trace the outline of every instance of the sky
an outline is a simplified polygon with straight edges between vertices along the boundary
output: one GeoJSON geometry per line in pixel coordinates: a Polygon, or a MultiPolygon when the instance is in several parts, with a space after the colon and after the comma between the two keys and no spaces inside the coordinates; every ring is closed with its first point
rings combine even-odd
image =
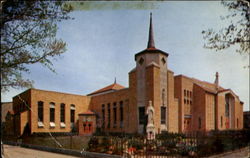
{"type": "MultiPolygon", "coordinates": [[[[151,11],[153,15],[153,19],[154,37],[156,48],[163,50],[169,54],[168,61],[168,68],[173,71],[176,75],[181,74],[214,83],[215,77],[215,72],[219,71],[219,82],[222,87],[232,89],[240,98],[244,103],[244,110],[249,110],[249,69],[243,67],[249,64],[249,60],[248,56],[241,55],[236,52],[234,47],[217,52],[203,47],[204,41],[201,32],[209,28],[213,28],[217,30],[228,24],[219,17],[228,14],[228,10],[221,5],[219,1],[191,1],[187,2],[183,1],[166,1],[162,2],[89,2],[73,3],[75,10],[69,14],[75,19],[59,22],[57,36],[67,43],[67,50],[63,55],[53,62],[56,73],[51,72],[51,71],[39,64],[34,64],[27,67],[31,70],[29,74],[22,74],[26,77],[34,81],[34,88],[76,94],[85,95],[104,87],[113,83],[115,78],[119,84],[128,87],[128,72],[135,67],[134,55],[146,48],[148,39],[149,17],[151,11]]],[[[24,91],[25,89],[16,90],[11,88],[9,92],[2,94],[2,101],[7,102],[12,100],[12,97],[24,91]]]]}

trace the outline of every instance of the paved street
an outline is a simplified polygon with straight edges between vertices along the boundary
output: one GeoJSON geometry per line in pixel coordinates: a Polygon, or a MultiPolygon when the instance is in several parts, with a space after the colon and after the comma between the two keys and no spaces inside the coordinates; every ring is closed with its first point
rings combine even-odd
{"type": "MultiPolygon", "coordinates": [[[[78,157],[66,155],[54,153],[44,151],[36,150],[32,149],[24,148],[18,146],[4,145],[4,158],[76,158],[78,157]]],[[[248,154],[249,154],[249,149],[246,148],[243,150],[236,151],[232,153],[222,154],[216,156],[212,156],[208,158],[250,158],[248,154]]]]}
{"type": "Polygon", "coordinates": [[[77,158],[77,157],[66,155],[65,155],[54,153],[44,151],[36,150],[32,149],[24,148],[17,146],[4,145],[4,158],[77,158]]]}
{"type": "Polygon", "coordinates": [[[250,149],[248,148],[244,148],[244,149],[232,152],[232,153],[221,154],[216,156],[212,156],[208,158],[250,158],[250,149]]]}

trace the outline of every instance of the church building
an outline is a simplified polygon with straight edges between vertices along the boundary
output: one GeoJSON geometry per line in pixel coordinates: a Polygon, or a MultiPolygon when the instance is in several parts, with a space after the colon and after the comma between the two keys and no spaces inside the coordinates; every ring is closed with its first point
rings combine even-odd
{"type": "Polygon", "coordinates": [[[35,89],[31,88],[18,95],[13,98],[13,115],[14,131],[16,135],[22,135],[27,127],[31,133],[48,132],[70,132],[75,130],[81,135],[86,135],[93,134],[97,129],[106,132],[139,133],[146,133],[149,118],[153,128],[153,133],[157,134],[163,131],[182,133],[196,131],[204,131],[233,129],[235,130],[243,128],[243,103],[235,93],[230,89],[224,89],[219,84],[219,74],[215,73],[215,82],[211,83],[203,81],[183,75],[175,75],[168,67],[168,58],[169,54],[155,47],[152,20],[152,14],[150,19],[148,43],[146,49],[135,54],[135,60],[136,66],[128,73],[129,81],[129,86],[125,87],[115,82],[114,83],[87,95],[79,95],[35,89]],[[149,105],[152,110],[149,117],[148,109],[149,105]]]}

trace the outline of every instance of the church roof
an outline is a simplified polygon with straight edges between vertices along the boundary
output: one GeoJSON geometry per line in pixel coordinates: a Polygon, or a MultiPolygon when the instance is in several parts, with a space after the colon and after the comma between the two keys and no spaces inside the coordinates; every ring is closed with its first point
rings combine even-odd
{"type": "Polygon", "coordinates": [[[101,93],[106,92],[118,90],[126,88],[125,87],[119,84],[117,84],[116,82],[112,84],[100,89],[89,94],[87,95],[89,96],[101,93]]]}
{"type": "Polygon", "coordinates": [[[212,89],[208,88],[201,84],[195,83],[193,83],[203,89],[204,91],[214,94],[215,94],[218,92],[214,89],[212,89]]]}
{"type": "Polygon", "coordinates": [[[142,54],[145,53],[160,53],[165,55],[168,56],[168,53],[165,52],[159,49],[155,48],[148,48],[144,50],[140,52],[139,51],[136,55],[135,53],[135,60],[137,56],[142,54]]]}
{"type": "Polygon", "coordinates": [[[219,91],[224,90],[224,88],[219,86],[219,87],[218,91],[216,88],[216,84],[215,83],[211,83],[206,81],[202,81],[195,78],[190,78],[193,82],[201,86],[202,87],[206,90],[211,92],[215,92],[219,91]]]}
{"type": "Polygon", "coordinates": [[[180,77],[178,76],[183,77],[184,77],[191,80],[192,82],[202,88],[206,91],[211,93],[215,93],[214,94],[218,92],[218,91],[225,90],[224,88],[219,86],[219,89],[216,88],[216,84],[215,83],[211,83],[206,81],[202,81],[198,79],[185,76],[186,75],[179,75],[174,77],[180,77]]]}

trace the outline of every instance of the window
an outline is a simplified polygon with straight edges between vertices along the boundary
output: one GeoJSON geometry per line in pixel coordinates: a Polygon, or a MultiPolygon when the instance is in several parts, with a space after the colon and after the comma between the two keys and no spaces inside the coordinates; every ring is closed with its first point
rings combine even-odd
{"type": "Polygon", "coordinates": [[[161,124],[166,124],[166,107],[161,107],[161,124]]]}
{"type": "Polygon", "coordinates": [[[190,105],[192,105],[192,100],[190,100],[190,105]]]}
{"type": "Polygon", "coordinates": [[[106,105],[102,104],[102,120],[103,122],[102,126],[105,127],[105,106],[106,105]]]}
{"type": "Polygon", "coordinates": [[[84,130],[85,132],[86,130],[86,124],[85,123],[83,124],[84,130]]]}
{"type": "Polygon", "coordinates": [[[92,130],[91,126],[92,128],[91,124],[87,125],[89,126],[89,131],[93,131],[92,130]]]}
{"type": "Polygon", "coordinates": [[[198,123],[199,129],[201,129],[201,118],[199,116],[198,123]]]}
{"type": "Polygon", "coordinates": [[[239,122],[237,117],[237,129],[239,126],[239,122]]]}
{"type": "Polygon", "coordinates": [[[163,64],[163,66],[166,62],[165,58],[163,57],[161,60],[163,64]]]}
{"type": "Polygon", "coordinates": [[[51,102],[50,103],[50,127],[55,127],[55,103],[51,102]]]}
{"type": "Polygon", "coordinates": [[[50,105],[50,122],[55,122],[55,103],[51,102],[50,105]]]}
{"type": "Polygon", "coordinates": [[[60,109],[60,118],[61,122],[65,123],[65,105],[66,104],[62,103],[60,109]]]}
{"type": "Polygon", "coordinates": [[[225,100],[225,113],[226,117],[229,117],[229,98],[230,100],[229,96],[230,98],[229,94],[227,94],[225,100]]]}
{"type": "Polygon", "coordinates": [[[111,118],[111,113],[110,104],[108,104],[108,128],[110,128],[110,123],[111,119],[110,116],[111,118]]]}
{"type": "Polygon", "coordinates": [[[120,101],[120,126],[122,129],[123,125],[123,101],[120,101]]]}
{"type": "Polygon", "coordinates": [[[116,127],[117,119],[117,111],[116,102],[114,102],[113,105],[113,113],[114,121],[114,125],[112,126],[116,127]]]}
{"type": "Polygon", "coordinates": [[[139,63],[141,66],[144,62],[144,59],[142,58],[140,58],[139,63]]]}
{"type": "Polygon", "coordinates": [[[40,101],[38,103],[38,122],[43,122],[43,103],[44,102],[40,101]]]}
{"type": "Polygon", "coordinates": [[[65,128],[66,124],[65,126],[65,104],[63,103],[61,103],[60,108],[60,126],[61,128],[65,128]]]}
{"type": "Polygon", "coordinates": [[[223,117],[221,115],[221,129],[223,126],[223,117]]]}
{"type": "Polygon", "coordinates": [[[186,90],[184,90],[184,96],[188,95],[186,94],[186,90]]]}
{"type": "Polygon", "coordinates": [[[139,107],[139,124],[145,124],[146,122],[145,109],[145,107],[139,107]]]}
{"type": "Polygon", "coordinates": [[[71,104],[70,109],[70,117],[71,123],[74,123],[75,121],[75,105],[73,104],[71,104]]]}
{"type": "Polygon", "coordinates": [[[162,105],[165,105],[165,89],[163,89],[162,92],[162,105]]]}
{"type": "Polygon", "coordinates": [[[184,98],[184,104],[188,103],[187,102],[186,98],[185,100],[184,98]]]}

